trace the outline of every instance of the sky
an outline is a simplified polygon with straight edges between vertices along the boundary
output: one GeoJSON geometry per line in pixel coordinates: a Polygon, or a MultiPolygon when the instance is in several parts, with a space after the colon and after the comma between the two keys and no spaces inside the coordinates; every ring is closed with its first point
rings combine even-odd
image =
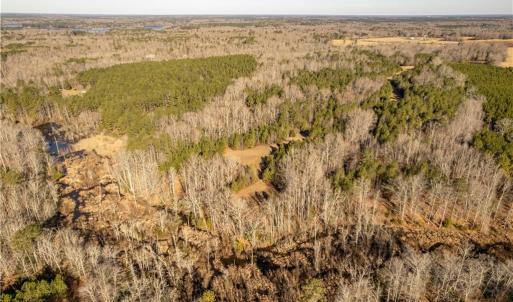
{"type": "Polygon", "coordinates": [[[256,15],[260,14],[295,15],[454,15],[477,14],[513,14],[513,0],[1,0],[1,13],[43,13],[66,14],[145,14],[162,15],[199,14],[247,14],[256,15]]]}

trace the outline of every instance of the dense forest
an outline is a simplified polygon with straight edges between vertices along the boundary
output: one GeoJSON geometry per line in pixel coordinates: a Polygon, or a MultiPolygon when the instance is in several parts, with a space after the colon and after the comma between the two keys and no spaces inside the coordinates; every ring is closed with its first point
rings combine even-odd
{"type": "Polygon", "coordinates": [[[226,88],[234,78],[250,75],[256,68],[256,60],[249,56],[228,56],[226,57],[215,57],[204,59],[182,60],[162,62],[150,62],[119,65],[105,69],[94,69],[86,71],[78,75],[78,81],[83,85],[89,88],[83,97],[75,97],[69,104],[73,111],[79,111],[85,109],[98,110],[102,113],[101,125],[106,129],[119,133],[128,133],[136,140],[143,139],[153,131],[154,122],[148,113],[152,113],[156,118],[163,114],[172,114],[179,115],[185,112],[199,110],[211,97],[224,93],[226,88]]]}
{"type": "Polygon", "coordinates": [[[443,65],[436,66],[431,64],[420,65],[415,69],[399,76],[386,85],[378,96],[379,100],[369,104],[374,110],[379,118],[375,133],[378,139],[383,142],[396,138],[401,131],[407,129],[419,129],[433,122],[442,122],[450,120],[455,114],[459,104],[463,101],[464,93],[464,83],[462,78],[443,65]]]}
{"type": "Polygon", "coordinates": [[[478,90],[479,93],[486,97],[486,101],[483,105],[483,109],[485,113],[485,121],[488,125],[474,137],[474,146],[479,149],[494,155],[503,168],[510,174],[513,174],[513,68],[501,68],[493,66],[474,64],[453,64],[452,66],[457,70],[467,75],[469,83],[478,90]]]}

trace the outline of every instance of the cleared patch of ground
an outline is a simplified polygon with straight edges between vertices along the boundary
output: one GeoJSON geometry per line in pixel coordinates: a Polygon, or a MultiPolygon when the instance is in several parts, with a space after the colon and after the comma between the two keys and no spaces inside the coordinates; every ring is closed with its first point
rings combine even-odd
{"type": "MultiPolygon", "coordinates": [[[[272,149],[272,145],[260,145],[255,147],[242,150],[234,150],[230,148],[225,149],[224,156],[237,162],[243,165],[254,167],[258,170],[260,166],[262,159],[271,153],[272,149]]],[[[240,198],[249,199],[253,197],[258,193],[264,193],[269,195],[272,192],[273,188],[270,184],[267,183],[262,180],[258,180],[258,181],[240,190],[232,196],[236,198],[240,198]]]]}
{"type": "Polygon", "coordinates": [[[233,160],[243,165],[259,167],[262,158],[270,154],[271,150],[271,145],[260,145],[255,147],[241,150],[234,150],[230,148],[226,148],[224,152],[224,156],[233,160]]]}
{"type": "Polygon", "coordinates": [[[113,225],[126,227],[126,221],[139,220],[150,228],[154,221],[155,209],[145,202],[134,198],[129,194],[123,194],[108,171],[108,159],[91,152],[86,151],[82,153],[72,153],[62,164],[65,169],[65,175],[57,181],[59,195],[61,200],[59,211],[65,223],[77,225],[82,228],[92,229],[98,232],[113,225]]]}
{"type": "MultiPolygon", "coordinates": [[[[250,148],[239,150],[235,150],[230,148],[226,148],[224,152],[224,156],[233,160],[243,165],[252,166],[259,168],[262,158],[270,154],[272,150],[272,147],[276,147],[276,144],[270,145],[266,144],[264,145],[260,145],[250,148]]],[[[297,134],[296,136],[290,137],[283,141],[283,143],[287,143],[291,141],[299,141],[305,139],[301,134],[297,134]]]]}
{"type": "Polygon", "coordinates": [[[84,150],[89,151],[94,151],[102,156],[106,156],[112,158],[120,152],[125,149],[127,141],[127,137],[126,136],[119,138],[101,134],[87,138],[83,139],[74,144],[72,148],[76,151],[84,150]]]}
{"type": "Polygon", "coordinates": [[[78,95],[82,95],[86,93],[86,90],[72,89],[61,89],[61,94],[64,98],[78,95]]]}
{"type": "MultiPolygon", "coordinates": [[[[271,153],[273,147],[277,147],[276,143],[272,145],[259,145],[251,148],[240,150],[234,150],[230,148],[226,148],[224,152],[224,156],[237,162],[243,165],[254,167],[259,171],[262,160],[271,153]]],[[[233,195],[235,197],[248,199],[254,197],[258,193],[265,193],[269,195],[274,189],[270,184],[265,182],[262,180],[258,180],[258,181],[242,189],[233,195]]],[[[305,139],[300,133],[295,136],[291,137],[282,142],[286,143],[292,141],[297,141],[305,139]]]]}

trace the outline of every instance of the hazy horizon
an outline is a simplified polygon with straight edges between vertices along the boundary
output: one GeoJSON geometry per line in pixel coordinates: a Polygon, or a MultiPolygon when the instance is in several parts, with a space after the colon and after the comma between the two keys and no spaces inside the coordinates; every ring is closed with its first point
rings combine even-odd
{"type": "Polygon", "coordinates": [[[220,14],[195,14],[191,13],[177,14],[153,14],[111,13],[50,13],[28,12],[0,12],[0,15],[10,15],[45,16],[110,16],[117,17],[115,16],[128,17],[174,17],[172,16],[181,17],[258,17],[386,17],[405,17],[403,18],[412,17],[420,17],[418,18],[427,17],[508,17],[513,16],[513,13],[509,14],[490,13],[488,14],[422,14],[263,14],[247,14],[237,13],[229,14],[231,13],[220,14]]]}
{"type": "Polygon", "coordinates": [[[269,0],[253,1],[243,1],[229,0],[219,1],[214,4],[207,0],[194,0],[186,2],[157,0],[144,1],[132,0],[112,0],[108,1],[94,0],[90,1],[80,0],[75,1],[59,0],[36,1],[32,0],[3,0],[1,4],[1,14],[37,14],[112,15],[155,15],[159,16],[172,15],[223,15],[304,16],[452,16],[479,15],[513,15],[512,1],[508,0],[493,0],[485,2],[478,0],[463,1],[459,0],[449,2],[441,0],[430,1],[426,0],[412,2],[405,0],[390,0],[386,1],[374,0],[357,1],[351,0],[340,3],[330,0],[309,1],[305,0],[294,1],[288,0],[277,2],[269,0]]]}

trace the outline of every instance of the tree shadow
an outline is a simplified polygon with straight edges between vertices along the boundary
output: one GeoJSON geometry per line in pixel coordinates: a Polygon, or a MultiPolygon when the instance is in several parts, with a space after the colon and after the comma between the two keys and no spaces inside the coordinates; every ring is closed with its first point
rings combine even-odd
{"type": "Polygon", "coordinates": [[[76,222],[79,218],[83,216],[88,217],[90,216],[90,214],[86,212],[81,211],[80,208],[82,205],[82,203],[80,199],[80,192],[84,190],[80,189],[76,189],[71,192],[62,196],[63,197],[69,197],[74,203],[72,222],[76,222]]]}

